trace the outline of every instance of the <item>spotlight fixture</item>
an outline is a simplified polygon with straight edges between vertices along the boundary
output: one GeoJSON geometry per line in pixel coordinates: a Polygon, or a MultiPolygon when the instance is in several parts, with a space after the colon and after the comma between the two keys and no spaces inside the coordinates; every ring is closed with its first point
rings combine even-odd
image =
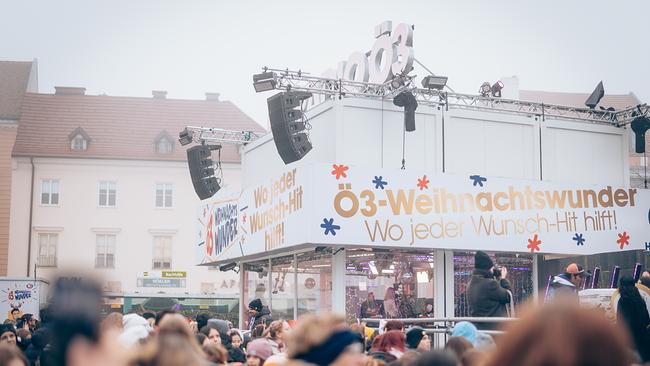
{"type": "Polygon", "coordinates": [[[277,84],[276,76],[274,72],[265,72],[253,75],[253,84],[254,88],[257,93],[267,91],[274,90],[277,84]]]}
{"type": "Polygon", "coordinates": [[[479,90],[479,94],[483,97],[490,97],[491,90],[491,86],[489,82],[485,82],[480,86],[479,90]]]}
{"type": "Polygon", "coordinates": [[[187,128],[183,129],[179,134],[179,141],[182,146],[185,146],[193,142],[193,132],[188,130],[187,128]]]}
{"type": "Polygon", "coordinates": [[[247,270],[252,272],[263,273],[265,270],[266,269],[262,266],[261,265],[249,264],[247,270]]]}
{"type": "Polygon", "coordinates": [[[318,253],[325,253],[330,252],[329,248],[326,246],[318,246],[315,248],[315,252],[318,253]]]}
{"type": "Polygon", "coordinates": [[[501,91],[504,87],[504,83],[500,80],[491,86],[491,92],[493,97],[501,97],[501,91]]]}
{"type": "Polygon", "coordinates": [[[602,81],[600,81],[594,90],[585,102],[585,105],[591,109],[594,109],[596,106],[600,101],[604,95],[604,89],[602,81]]]}
{"type": "Polygon", "coordinates": [[[423,78],[422,83],[423,88],[430,89],[442,90],[445,86],[448,80],[448,77],[444,76],[438,76],[430,75],[423,78]]]}
{"type": "Polygon", "coordinates": [[[232,270],[234,270],[237,274],[239,271],[237,264],[238,263],[233,262],[220,266],[219,268],[221,272],[226,272],[232,270]]]}
{"type": "Polygon", "coordinates": [[[418,106],[417,101],[415,97],[410,91],[404,91],[399,94],[393,99],[393,103],[397,106],[404,108],[404,117],[405,129],[410,132],[415,131],[415,112],[418,106]]]}
{"type": "Polygon", "coordinates": [[[644,116],[639,116],[634,119],[631,123],[631,128],[636,136],[635,143],[635,149],[636,153],[645,153],[645,136],[648,129],[650,129],[650,119],[644,116]]]}

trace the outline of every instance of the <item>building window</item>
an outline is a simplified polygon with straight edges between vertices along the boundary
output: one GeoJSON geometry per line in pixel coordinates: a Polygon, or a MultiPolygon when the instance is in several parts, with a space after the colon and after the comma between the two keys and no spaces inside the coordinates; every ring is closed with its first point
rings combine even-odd
{"type": "Polygon", "coordinates": [[[171,269],[172,259],[172,253],[171,236],[154,236],[153,257],[153,269],[171,269]]]}
{"type": "Polygon", "coordinates": [[[99,184],[99,206],[104,207],[116,207],[116,182],[112,181],[100,181],[99,184]]]}
{"type": "Polygon", "coordinates": [[[59,205],[59,180],[49,179],[43,179],[41,187],[41,205],[59,205]]]}
{"type": "Polygon", "coordinates": [[[82,151],[87,149],[87,140],[81,134],[77,134],[72,140],[71,138],[71,149],[73,150],[77,150],[82,151]]]}
{"type": "Polygon", "coordinates": [[[95,264],[96,268],[115,268],[115,249],[116,235],[112,234],[96,234],[96,262],[95,264]]]}
{"type": "Polygon", "coordinates": [[[156,149],[159,154],[168,154],[172,153],[173,149],[173,145],[171,141],[166,138],[162,138],[157,142],[156,147],[156,149]]]}
{"type": "Polygon", "coordinates": [[[38,252],[38,256],[37,263],[39,267],[56,267],[57,263],[57,259],[56,254],[57,250],[58,234],[52,233],[40,233],[38,245],[39,245],[38,252]]]}
{"type": "Polygon", "coordinates": [[[173,188],[172,184],[164,183],[157,183],[156,187],[155,206],[159,208],[167,208],[172,207],[173,188]]]}

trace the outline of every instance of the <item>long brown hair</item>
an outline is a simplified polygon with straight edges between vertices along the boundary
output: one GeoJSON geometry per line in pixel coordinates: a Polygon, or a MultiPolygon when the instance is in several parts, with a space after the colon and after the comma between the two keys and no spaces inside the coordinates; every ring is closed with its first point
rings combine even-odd
{"type": "Polygon", "coordinates": [[[625,334],[608,320],[603,313],[595,310],[585,309],[566,301],[559,301],[540,308],[529,311],[518,321],[506,328],[506,334],[497,340],[498,351],[493,352],[484,366],[501,366],[506,365],[529,366],[629,366],[631,362],[628,347],[629,343],[625,334]]]}
{"type": "Polygon", "coordinates": [[[392,330],[382,334],[379,338],[376,345],[373,341],[373,351],[389,352],[393,348],[399,351],[404,352],[406,347],[405,344],[405,335],[401,332],[396,330],[392,330]]]}

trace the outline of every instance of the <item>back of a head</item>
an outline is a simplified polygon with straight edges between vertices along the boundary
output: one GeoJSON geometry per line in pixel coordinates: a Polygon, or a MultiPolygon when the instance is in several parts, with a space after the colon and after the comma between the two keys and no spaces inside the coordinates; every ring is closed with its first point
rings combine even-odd
{"type": "Polygon", "coordinates": [[[156,313],[155,320],[155,326],[159,326],[162,319],[166,317],[167,315],[176,314],[176,312],[172,310],[163,310],[156,313]]]}
{"type": "Polygon", "coordinates": [[[506,329],[506,333],[497,340],[498,352],[494,352],[484,366],[516,365],[521,366],[630,366],[630,358],[627,348],[629,344],[625,334],[608,320],[603,313],[596,310],[585,309],[570,301],[558,301],[540,308],[528,310],[520,320],[509,325],[506,329]]]}
{"type": "Polygon", "coordinates": [[[175,334],[183,337],[187,339],[194,339],[193,335],[189,325],[185,318],[182,315],[173,313],[165,316],[161,321],[159,325],[158,330],[159,334],[175,334]]]}
{"type": "Polygon", "coordinates": [[[402,321],[394,320],[388,320],[385,325],[384,330],[387,331],[394,331],[392,330],[403,331],[404,329],[404,324],[402,321]]]}
{"type": "Polygon", "coordinates": [[[462,358],[465,353],[469,350],[473,348],[473,345],[466,338],[457,336],[453,336],[448,339],[444,349],[451,351],[460,359],[462,358]]]}
{"type": "Polygon", "coordinates": [[[468,349],[464,354],[461,359],[462,366],[479,366],[484,361],[486,357],[485,353],[479,350],[475,349],[468,349]]]}
{"type": "Polygon", "coordinates": [[[196,320],[198,329],[200,329],[206,325],[208,324],[208,320],[210,319],[210,315],[206,313],[199,313],[198,315],[197,313],[195,320],[196,320]]]}
{"type": "Polygon", "coordinates": [[[401,331],[394,330],[383,333],[377,345],[377,350],[383,352],[388,352],[394,349],[404,352],[405,348],[405,335],[401,331]]]}
{"type": "Polygon", "coordinates": [[[203,351],[206,355],[207,361],[218,364],[224,364],[228,362],[228,352],[222,345],[211,343],[202,346],[203,351]]]}
{"type": "Polygon", "coordinates": [[[319,315],[313,314],[309,314],[300,318],[296,327],[288,334],[287,341],[287,354],[290,359],[297,355],[306,352],[311,348],[322,343],[336,331],[345,327],[345,320],[343,317],[331,314],[319,315]]]}
{"type": "Polygon", "coordinates": [[[435,350],[424,353],[416,360],[409,365],[412,366],[460,366],[460,363],[458,359],[452,352],[439,350],[435,350]]]}
{"type": "Polygon", "coordinates": [[[193,345],[193,343],[180,334],[170,333],[163,333],[152,339],[144,345],[136,349],[136,351],[130,364],[141,366],[175,366],[179,365],[188,366],[205,366],[206,362],[202,351],[193,345]]]}

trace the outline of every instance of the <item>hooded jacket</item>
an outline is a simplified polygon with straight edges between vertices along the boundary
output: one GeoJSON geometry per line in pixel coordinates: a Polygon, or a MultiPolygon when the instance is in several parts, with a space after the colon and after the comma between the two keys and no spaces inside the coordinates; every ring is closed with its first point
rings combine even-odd
{"type": "Polygon", "coordinates": [[[568,275],[564,274],[561,274],[554,277],[549,288],[547,301],[559,296],[563,296],[567,295],[571,297],[575,297],[576,301],[578,299],[578,295],[576,286],[571,282],[568,275]]]}
{"type": "Polygon", "coordinates": [[[254,322],[252,327],[250,328],[253,329],[257,326],[261,324],[268,325],[272,322],[270,311],[267,306],[264,306],[257,316],[254,318],[254,322]]]}
{"type": "MultiPolygon", "coordinates": [[[[507,317],[507,311],[506,306],[510,301],[510,285],[508,281],[504,279],[497,281],[488,270],[480,269],[475,269],[473,273],[466,293],[470,309],[470,315],[473,317],[507,317]]],[[[483,329],[493,329],[497,328],[497,324],[485,323],[481,324],[479,323],[476,328],[483,329]]]]}

